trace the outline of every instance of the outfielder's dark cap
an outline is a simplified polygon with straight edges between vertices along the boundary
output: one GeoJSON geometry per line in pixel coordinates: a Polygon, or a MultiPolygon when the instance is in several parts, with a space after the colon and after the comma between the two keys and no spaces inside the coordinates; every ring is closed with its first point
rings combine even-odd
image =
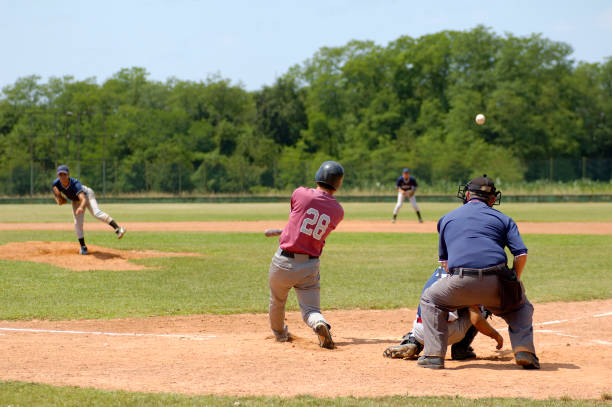
{"type": "Polygon", "coordinates": [[[69,169],[67,165],[61,165],[59,166],[58,167],[56,172],[58,176],[60,174],[62,173],[69,174],[69,169]]]}
{"type": "Polygon", "coordinates": [[[496,191],[495,186],[493,180],[489,178],[484,174],[483,176],[474,178],[468,183],[467,187],[469,191],[482,193],[487,194],[494,194],[496,191]]]}
{"type": "Polygon", "coordinates": [[[402,172],[405,173],[409,173],[411,172],[409,168],[404,168],[402,172]]]}

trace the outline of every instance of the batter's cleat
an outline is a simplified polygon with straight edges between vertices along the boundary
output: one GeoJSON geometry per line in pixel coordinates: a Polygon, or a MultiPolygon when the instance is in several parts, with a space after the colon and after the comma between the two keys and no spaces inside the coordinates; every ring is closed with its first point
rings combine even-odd
{"type": "Polygon", "coordinates": [[[539,360],[536,355],[530,352],[520,351],[515,354],[515,359],[517,364],[522,366],[525,369],[530,369],[528,370],[536,369],[540,369],[539,360]]]}
{"type": "Polygon", "coordinates": [[[276,341],[279,342],[283,343],[286,342],[291,342],[292,338],[291,339],[291,335],[288,331],[285,335],[281,336],[276,336],[276,341]]]}
{"type": "Polygon", "coordinates": [[[421,367],[435,369],[444,369],[444,361],[442,358],[433,356],[422,356],[418,358],[417,364],[421,367]]]}
{"type": "Polygon", "coordinates": [[[397,215],[394,214],[392,217],[392,218],[391,222],[394,223],[396,222],[397,215]]]}
{"type": "Polygon", "coordinates": [[[330,326],[326,323],[322,321],[318,321],[314,328],[315,333],[318,335],[319,342],[319,346],[323,348],[330,349],[334,349],[335,345],[332,339],[330,331],[330,326]]]}
{"type": "Polygon", "coordinates": [[[407,344],[388,347],[383,353],[383,356],[390,358],[407,359],[415,359],[418,354],[418,349],[417,345],[412,343],[407,344]]]}
{"type": "Polygon", "coordinates": [[[81,246],[80,251],[79,249],[79,254],[82,255],[88,255],[88,251],[86,246],[81,246]]]}
{"type": "Polygon", "coordinates": [[[115,232],[117,234],[117,238],[120,239],[122,238],[127,231],[126,230],[124,227],[120,227],[116,229],[115,232]]]}
{"type": "Polygon", "coordinates": [[[282,334],[277,334],[275,331],[275,337],[277,342],[291,342],[292,338],[287,326],[285,325],[284,329],[282,334]]]}

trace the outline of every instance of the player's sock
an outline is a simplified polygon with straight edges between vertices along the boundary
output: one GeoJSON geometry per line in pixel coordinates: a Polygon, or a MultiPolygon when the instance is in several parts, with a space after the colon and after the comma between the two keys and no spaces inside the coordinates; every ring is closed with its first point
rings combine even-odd
{"type": "Polygon", "coordinates": [[[79,238],[78,240],[81,246],[82,247],[86,246],[85,243],[85,242],[84,238],[79,238]]]}
{"type": "Polygon", "coordinates": [[[422,221],[422,217],[421,216],[420,211],[416,211],[417,215],[419,220],[422,221]]]}
{"type": "Polygon", "coordinates": [[[112,221],[108,224],[116,230],[119,228],[119,227],[113,219],[112,221]]]}

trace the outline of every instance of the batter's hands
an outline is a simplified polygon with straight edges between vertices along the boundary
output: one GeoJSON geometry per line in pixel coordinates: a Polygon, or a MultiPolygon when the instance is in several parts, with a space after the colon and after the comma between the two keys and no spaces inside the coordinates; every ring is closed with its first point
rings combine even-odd
{"type": "Polygon", "coordinates": [[[264,235],[267,237],[277,236],[281,234],[282,233],[282,229],[267,229],[266,231],[265,229],[264,235]]]}

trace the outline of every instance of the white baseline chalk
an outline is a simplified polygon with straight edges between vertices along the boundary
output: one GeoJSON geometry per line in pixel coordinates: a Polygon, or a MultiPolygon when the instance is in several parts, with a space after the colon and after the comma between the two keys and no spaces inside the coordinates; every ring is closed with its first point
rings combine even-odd
{"type": "Polygon", "coordinates": [[[157,337],[174,338],[196,340],[205,340],[215,338],[217,335],[204,335],[182,334],[161,334],[139,333],[121,333],[111,332],[89,331],[59,330],[32,329],[22,328],[12,328],[0,327],[0,331],[20,332],[39,333],[48,333],[71,334],[97,335],[116,336],[150,337],[157,337]]]}

